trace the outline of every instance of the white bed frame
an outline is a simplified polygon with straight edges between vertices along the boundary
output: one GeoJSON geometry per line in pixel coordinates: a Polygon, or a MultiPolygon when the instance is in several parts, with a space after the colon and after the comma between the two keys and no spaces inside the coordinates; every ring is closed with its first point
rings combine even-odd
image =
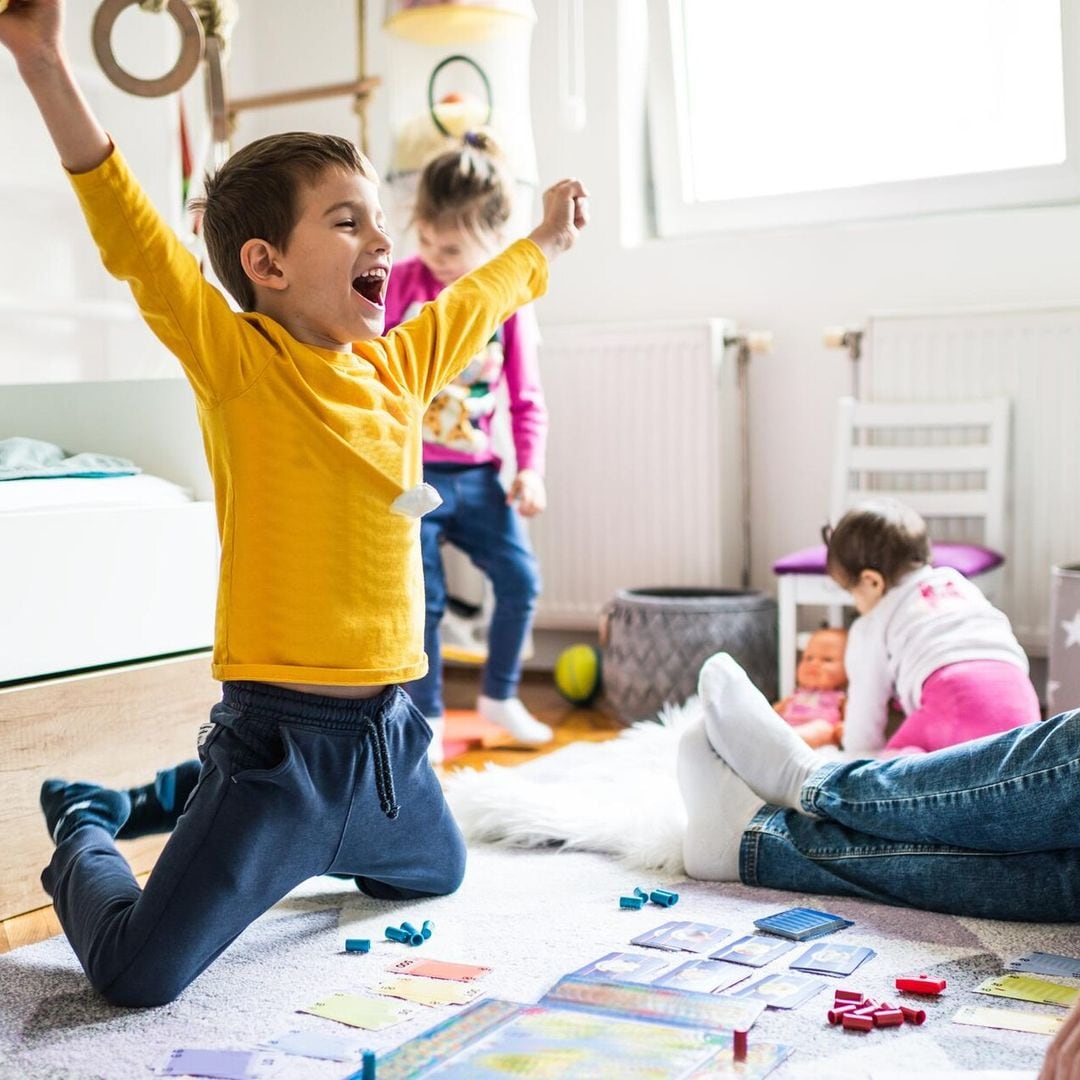
{"type": "Polygon", "coordinates": [[[187,504],[145,508],[109,507],[0,514],[0,593],[4,598],[4,616],[0,623],[0,684],[205,648],[212,641],[218,550],[215,515],[189,388],[182,380],[156,380],[4,386],[0,399],[0,437],[19,434],[54,442],[72,451],[91,450],[128,456],[146,471],[192,489],[197,501],[187,504]]]}

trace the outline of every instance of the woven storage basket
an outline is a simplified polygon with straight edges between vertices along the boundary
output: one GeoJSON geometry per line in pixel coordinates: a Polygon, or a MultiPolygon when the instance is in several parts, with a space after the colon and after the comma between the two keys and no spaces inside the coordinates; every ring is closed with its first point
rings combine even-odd
{"type": "Polygon", "coordinates": [[[777,689],[777,621],[775,601],[761,592],[696,588],[651,588],[620,590],[604,612],[603,688],[605,696],[626,724],[654,717],[665,703],[680,704],[695,693],[700,669],[706,658],[720,651],[731,653],[770,702],[775,700],[777,689]]]}

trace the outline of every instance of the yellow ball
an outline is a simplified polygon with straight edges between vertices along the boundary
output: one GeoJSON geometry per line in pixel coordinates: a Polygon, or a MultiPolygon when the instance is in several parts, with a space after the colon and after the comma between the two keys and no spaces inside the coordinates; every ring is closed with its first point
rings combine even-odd
{"type": "Polygon", "coordinates": [[[585,644],[578,644],[569,647],[560,654],[556,662],[554,676],[556,686],[562,696],[572,703],[582,705],[588,704],[596,695],[600,688],[601,680],[601,654],[598,648],[585,644]]]}

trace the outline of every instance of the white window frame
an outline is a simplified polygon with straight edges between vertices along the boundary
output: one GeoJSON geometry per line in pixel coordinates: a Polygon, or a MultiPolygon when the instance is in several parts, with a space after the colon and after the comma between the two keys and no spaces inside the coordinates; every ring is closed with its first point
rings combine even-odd
{"type": "MultiPolygon", "coordinates": [[[[682,39],[683,0],[649,0],[649,130],[656,229],[661,238],[714,232],[886,219],[930,214],[1080,202],[1080,0],[1062,0],[1063,74],[1067,159],[1061,164],[884,183],[810,192],[712,201],[695,200],[692,188],[686,83],[675,44],[682,39]]],[[[721,49],[716,62],[724,62],[721,49]]]]}

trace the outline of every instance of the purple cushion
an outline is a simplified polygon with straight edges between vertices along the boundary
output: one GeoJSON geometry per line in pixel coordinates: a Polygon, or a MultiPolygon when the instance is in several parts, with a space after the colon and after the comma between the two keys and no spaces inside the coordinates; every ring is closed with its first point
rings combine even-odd
{"type": "MultiPolygon", "coordinates": [[[[1005,557],[994,550],[972,544],[942,542],[932,544],[932,564],[937,567],[953,568],[966,577],[974,577],[994,569],[1004,563],[1005,557]]],[[[825,574],[826,549],[823,544],[796,551],[781,558],[773,564],[773,570],[776,575],[793,574],[825,574]]]]}

